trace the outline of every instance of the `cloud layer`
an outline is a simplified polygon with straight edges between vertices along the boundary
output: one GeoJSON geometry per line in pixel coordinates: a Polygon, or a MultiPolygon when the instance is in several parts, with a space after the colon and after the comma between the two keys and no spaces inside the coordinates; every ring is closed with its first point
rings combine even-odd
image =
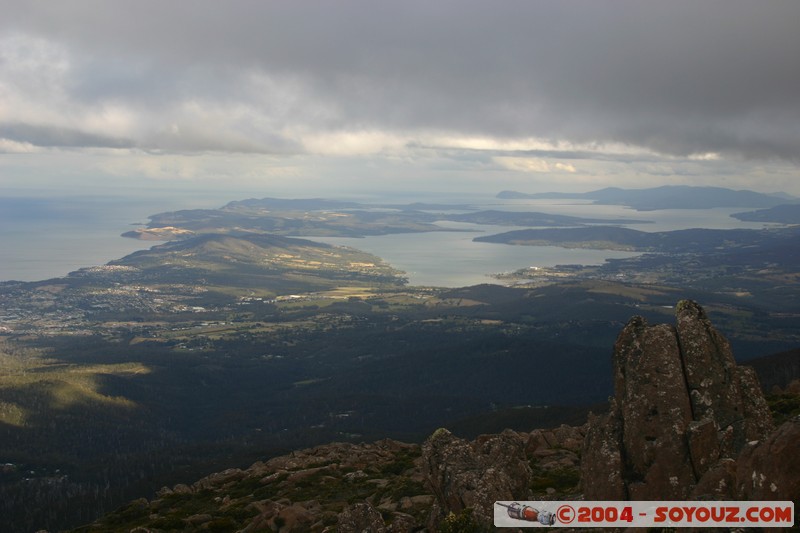
{"type": "Polygon", "coordinates": [[[0,2],[0,152],[27,152],[38,147],[133,149],[152,153],[359,154],[394,153],[421,147],[458,150],[489,150],[495,164],[518,171],[574,173],[570,161],[546,161],[548,157],[647,161],[655,156],[702,159],[781,160],[794,166],[800,159],[800,31],[800,2],[720,0],[662,2],[622,1],[423,1],[383,2],[343,0],[335,2],[85,1],[69,2],[0,2]]]}

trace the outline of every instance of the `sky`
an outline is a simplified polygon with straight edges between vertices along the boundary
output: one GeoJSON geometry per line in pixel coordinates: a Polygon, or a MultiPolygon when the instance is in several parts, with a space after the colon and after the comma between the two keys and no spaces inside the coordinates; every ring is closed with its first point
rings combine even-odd
{"type": "Polygon", "coordinates": [[[371,190],[584,191],[610,186],[711,185],[799,195],[800,133],[800,1],[648,0],[360,1],[231,1],[73,0],[68,2],[0,0],[0,190],[99,192],[131,190],[239,190],[270,195],[332,195],[371,190]]]}

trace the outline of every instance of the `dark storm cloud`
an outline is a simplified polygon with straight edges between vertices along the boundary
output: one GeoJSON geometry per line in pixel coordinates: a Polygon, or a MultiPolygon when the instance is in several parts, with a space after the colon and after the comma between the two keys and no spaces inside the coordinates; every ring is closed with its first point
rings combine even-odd
{"type": "Polygon", "coordinates": [[[187,99],[249,105],[267,124],[259,125],[266,138],[290,127],[318,130],[440,131],[513,138],[526,136],[585,143],[622,142],[674,155],[717,152],[760,158],[778,157],[798,161],[800,148],[800,68],[796,65],[800,52],[800,2],[718,0],[660,2],[632,1],[558,1],[250,2],[16,2],[5,7],[0,26],[4,32],[31,33],[64,44],[79,60],[68,90],[76,100],[115,100],[165,110],[187,99]],[[298,92],[276,104],[271,94],[262,100],[243,89],[243,79],[255,71],[298,92]]]}

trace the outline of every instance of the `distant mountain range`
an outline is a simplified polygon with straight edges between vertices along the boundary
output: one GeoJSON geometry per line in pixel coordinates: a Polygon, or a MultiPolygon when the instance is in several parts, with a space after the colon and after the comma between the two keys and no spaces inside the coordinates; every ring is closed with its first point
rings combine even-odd
{"type": "Polygon", "coordinates": [[[734,190],[716,187],[672,186],[661,186],[661,187],[642,189],[625,189],[612,187],[584,193],[573,193],[553,192],[528,194],[514,191],[502,191],[496,197],[503,199],[571,199],[592,200],[595,204],[614,205],[625,205],[641,211],[668,209],[703,209],[719,207],[737,207],[768,208],[797,201],[799,200],[784,193],[765,194],[747,190],[734,190]]]}

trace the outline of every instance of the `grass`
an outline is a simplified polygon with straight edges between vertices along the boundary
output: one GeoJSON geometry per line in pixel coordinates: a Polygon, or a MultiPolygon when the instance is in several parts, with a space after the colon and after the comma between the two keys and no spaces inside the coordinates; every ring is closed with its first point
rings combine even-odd
{"type": "Polygon", "coordinates": [[[565,493],[576,488],[580,481],[580,473],[577,468],[561,467],[547,470],[540,467],[536,464],[532,465],[533,476],[531,484],[531,489],[533,493],[538,495],[545,494],[548,488],[556,489],[556,493],[565,493]]]}
{"type": "Polygon", "coordinates": [[[795,416],[800,415],[800,395],[783,393],[781,394],[775,394],[767,396],[766,399],[773,416],[774,421],[777,426],[795,416]]]}

